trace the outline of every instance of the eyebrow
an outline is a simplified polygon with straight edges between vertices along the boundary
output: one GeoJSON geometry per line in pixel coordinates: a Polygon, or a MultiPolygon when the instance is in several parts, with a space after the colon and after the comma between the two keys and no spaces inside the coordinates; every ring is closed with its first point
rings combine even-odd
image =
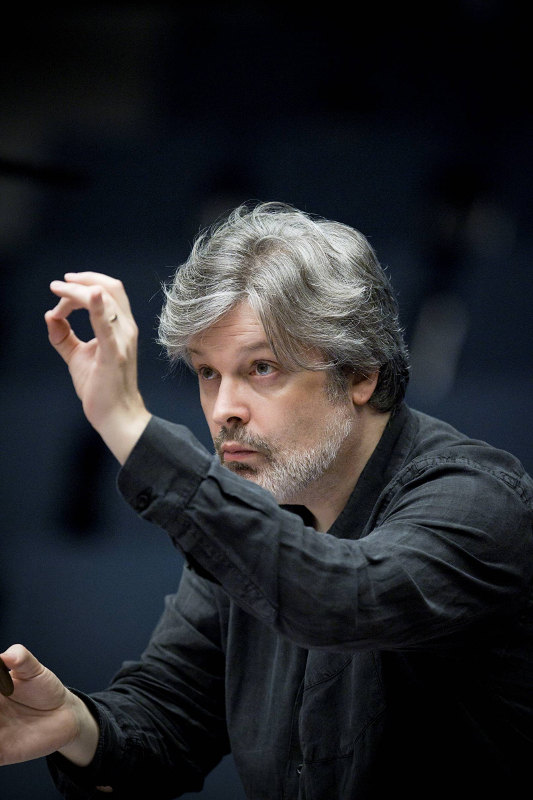
{"type": "MultiPolygon", "coordinates": [[[[254,343],[247,345],[243,345],[239,350],[239,354],[244,353],[251,353],[262,350],[267,349],[273,352],[272,348],[270,344],[267,340],[261,340],[254,343]]],[[[192,355],[201,356],[204,352],[200,349],[196,349],[191,347],[187,347],[187,351],[188,355],[192,355]]]]}

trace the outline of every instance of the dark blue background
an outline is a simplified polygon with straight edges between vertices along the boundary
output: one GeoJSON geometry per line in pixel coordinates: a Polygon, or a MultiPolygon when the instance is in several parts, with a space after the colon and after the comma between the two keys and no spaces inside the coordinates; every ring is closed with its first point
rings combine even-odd
{"type": "MultiPolygon", "coordinates": [[[[123,660],[137,657],[161,611],[163,595],[176,587],[182,563],[163,532],[139,520],[115,493],[116,466],[84,419],[62,362],[48,344],[42,315],[54,302],[47,285],[68,270],[96,269],[123,279],[140,328],[140,384],[150,410],[187,424],[208,444],[193,382],[186,373],[171,375],[154,341],[161,300],[160,285],[183,260],[198,229],[244,199],[281,200],[359,228],[371,239],[396,288],[413,357],[412,404],[517,454],[533,470],[529,417],[533,406],[531,283],[531,91],[525,80],[527,66],[526,25],[513,2],[464,0],[429,5],[427,12],[387,3],[294,7],[264,3],[90,4],[74,9],[51,5],[42,10],[12,9],[0,32],[3,57],[0,84],[1,338],[0,373],[2,524],[0,547],[0,649],[20,640],[70,685],[89,691],[102,688],[123,660]]],[[[42,760],[0,769],[0,798],[8,800],[52,800],[57,797],[42,760]]],[[[198,798],[236,800],[242,796],[230,759],[226,759],[198,798]]]]}

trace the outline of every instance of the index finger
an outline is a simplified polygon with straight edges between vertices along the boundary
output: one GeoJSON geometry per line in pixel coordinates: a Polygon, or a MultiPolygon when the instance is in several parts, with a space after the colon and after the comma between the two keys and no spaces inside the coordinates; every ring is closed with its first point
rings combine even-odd
{"type": "Polygon", "coordinates": [[[91,271],[84,271],[82,272],[69,272],[64,274],[64,280],[69,283],[78,283],[87,286],[97,285],[102,287],[111,295],[122,311],[130,312],[130,304],[123,284],[121,280],[102,273],[91,271]]]}

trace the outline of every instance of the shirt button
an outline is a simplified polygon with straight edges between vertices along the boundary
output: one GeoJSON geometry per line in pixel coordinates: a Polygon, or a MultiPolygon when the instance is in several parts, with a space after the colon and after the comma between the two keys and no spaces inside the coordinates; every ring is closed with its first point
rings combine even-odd
{"type": "Polygon", "coordinates": [[[142,491],[137,495],[136,500],[135,507],[137,511],[144,511],[150,504],[152,500],[152,495],[151,490],[147,489],[142,491]]]}

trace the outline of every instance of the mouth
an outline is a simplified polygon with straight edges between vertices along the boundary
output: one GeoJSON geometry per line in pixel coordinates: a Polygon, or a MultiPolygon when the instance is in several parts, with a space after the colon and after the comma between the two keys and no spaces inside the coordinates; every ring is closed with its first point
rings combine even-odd
{"type": "Polygon", "coordinates": [[[225,443],[221,449],[222,460],[226,462],[245,461],[254,456],[258,455],[257,451],[243,446],[242,444],[232,443],[225,443]]]}

